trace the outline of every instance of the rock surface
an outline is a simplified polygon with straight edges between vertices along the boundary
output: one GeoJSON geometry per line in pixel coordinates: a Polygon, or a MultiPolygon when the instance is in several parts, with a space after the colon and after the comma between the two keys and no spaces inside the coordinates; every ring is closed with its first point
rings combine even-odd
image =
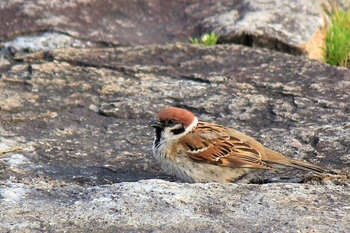
{"type": "MultiPolygon", "coordinates": [[[[3,73],[0,84],[1,112],[1,147],[13,153],[3,153],[1,173],[4,190],[2,196],[2,210],[9,209],[23,213],[29,210],[13,202],[6,202],[6,187],[17,190],[24,202],[33,202],[28,223],[32,215],[39,216],[41,227],[36,225],[12,225],[11,221],[17,222],[18,217],[7,217],[3,219],[4,229],[44,229],[61,225],[62,219],[54,206],[46,208],[54,202],[69,214],[72,201],[86,203],[76,213],[72,228],[86,226],[86,221],[99,221],[100,230],[171,229],[180,231],[189,225],[181,221],[182,217],[173,224],[167,223],[175,218],[164,214],[156,217],[158,223],[152,226],[151,221],[141,218],[135,221],[135,214],[154,215],[154,209],[168,212],[168,207],[160,203],[156,196],[144,196],[144,189],[163,190],[168,199],[173,195],[166,190],[182,187],[208,187],[212,184],[191,186],[172,183],[158,187],[159,181],[152,181],[152,189],[147,182],[109,185],[116,182],[136,181],[152,178],[160,178],[172,181],[177,180],[163,173],[151,155],[152,130],[146,124],[153,118],[158,110],[170,105],[185,107],[193,111],[200,119],[228,125],[255,137],[266,145],[291,157],[307,160],[345,176],[341,179],[325,181],[328,185],[307,186],[298,184],[270,184],[263,186],[241,186],[248,188],[263,189],[262,194],[274,196],[283,188],[294,187],[284,195],[298,200],[298,192],[314,201],[312,205],[327,209],[326,205],[319,203],[305,191],[308,187],[318,193],[325,193],[329,189],[335,189],[345,207],[331,214],[342,216],[348,205],[349,146],[349,102],[350,74],[348,70],[333,67],[301,57],[295,57],[265,50],[248,48],[235,45],[224,45],[209,47],[177,44],[177,45],[131,47],[103,49],[71,49],[42,52],[16,58],[17,63],[3,73]],[[106,216],[101,207],[91,212],[87,209],[91,200],[88,196],[111,195],[118,190],[126,184],[138,196],[143,196],[155,205],[147,209],[134,205],[125,198],[129,194],[113,196],[119,198],[129,212],[106,216]],[[51,194],[45,199],[41,197],[42,186],[51,194]],[[66,193],[75,193],[78,197],[74,198],[66,193]],[[86,194],[79,196],[77,189],[86,194]],[[125,218],[121,223],[118,217],[125,218]],[[346,186],[331,186],[335,184],[346,186]]],[[[280,229],[308,229],[338,232],[342,227],[331,224],[321,225],[326,221],[318,215],[307,213],[309,220],[302,217],[295,220],[295,216],[306,216],[305,209],[292,208],[277,210],[284,216],[289,216],[293,219],[283,218],[279,224],[292,224],[283,228],[275,224],[270,212],[263,208],[258,211],[246,213],[248,220],[252,215],[270,219],[267,225],[255,224],[256,228],[262,231],[280,229]]],[[[219,224],[215,213],[194,225],[193,231],[230,231],[247,229],[240,217],[231,219],[228,225],[219,224]],[[207,224],[215,220],[217,225],[207,224]]],[[[263,178],[278,182],[305,182],[306,174],[298,171],[282,171],[278,173],[266,173],[263,178]]],[[[227,205],[214,193],[207,192],[220,204],[220,214],[227,205]]],[[[202,205],[213,206],[213,199],[206,198],[202,205]]],[[[244,196],[245,191],[240,192],[240,186],[231,186],[238,188],[234,193],[244,196]]],[[[253,197],[249,201],[257,202],[262,198],[253,197]]],[[[179,207],[176,217],[185,207],[179,207]]],[[[236,213],[230,208],[229,214],[236,213]]],[[[344,216],[345,226],[348,220],[344,216]]],[[[231,187],[219,186],[225,189],[231,187]]]]}
{"type": "Polygon", "coordinates": [[[35,188],[22,184],[2,185],[1,190],[2,199],[1,208],[2,213],[0,225],[3,231],[18,232],[127,232],[273,232],[350,232],[350,195],[348,188],[339,186],[322,186],[291,184],[259,185],[244,185],[196,184],[180,184],[167,182],[159,180],[149,180],[133,183],[125,183],[94,187],[83,187],[76,185],[56,188],[40,187],[35,188]]]}
{"type": "Polygon", "coordinates": [[[7,42],[22,50],[25,45],[31,52],[39,47],[47,47],[49,43],[54,47],[66,47],[68,43],[74,47],[79,46],[84,47],[110,45],[119,45],[162,44],[188,40],[189,37],[197,37],[205,33],[213,31],[220,36],[219,43],[237,43],[257,47],[263,47],[297,55],[304,54],[313,59],[322,60],[325,34],[328,17],[333,1],[327,0],[309,0],[287,1],[275,0],[271,1],[259,0],[237,0],[233,1],[217,0],[181,0],[165,1],[153,0],[143,1],[135,0],[129,1],[89,0],[81,1],[75,0],[67,2],[57,1],[35,1],[19,0],[0,3],[0,22],[8,22],[0,24],[0,41],[10,40],[16,36],[24,34],[30,36],[39,34],[44,31],[48,31],[65,34],[53,39],[48,35],[49,39],[40,38],[44,42],[36,41],[33,45],[23,44],[24,37],[21,41],[7,42]],[[75,44],[68,40],[67,35],[72,36],[75,44]],[[13,15],[18,16],[13,21],[13,15]],[[63,41],[57,43],[58,38],[63,41]]]}
{"type": "Polygon", "coordinates": [[[326,34],[326,28],[328,20],[327,13],[327,1],[313,0],[306,1],[302,0],[292,1],[287,2],[278,0],[270,1],[261,0],[255,1],[248,1],[241,1],[240,4],[217,13],[210,17],[206,17],[203,21],[203,27],[208,31],[213,31],[220,36],[220,42],[242,44],[255,47],[262,47],[297,55],[305,54],[314,59],[323,60],[323,52],[322,47],[325,47],[324,41],[326,34]]]}
{"type": "MultiPolygon", "coordinates": [[[[286,19],[277,37],[269,29],[276,29],[276,15],[281,14],[269,5],[262,5],[260,1],[151,1],[71,1],[67,2],[23,1],[0,2],[0,23],[0,41],[4,47],[0,56],[0,232],[88,232],[147,231],[166,232],[349,232],[350,156],[350,72],[302,57],[256,48],[250,48],[238,45],[222,45],[207,47],[184,44],[145,45],[187,40],[189,36],[196,36],[211,27],[215,30],[224,28],[216,23],[226,23],[221,20],[239,8],[242,15],[235,23],[242,25],[255,12],[261,14],[257,7],[259,3],[272,21],[265,20],[271,28],[256,28],[272,38],[266,42],[276,41],[286,46],[284,51],[291,53],[291,48],[301,49],[303,41],[308,41],[318,27],[323,25],[318,12],[322,12],[318,1],[308,1],[306,5],[314,2],[315,8],[282,7],[289,14],[301,12],[309,22],[302,24],[309,29],[297,39],[289,34],[295,18],[286,19]],[[147,124],[165,106],[184,107],[194,112],[201,120],[210,121],[233,127],[254,137],[267,146],[293,158],[305,160],[324,167],[338,175],[321,180],[299,171],[288,170],[264,173],[258,185],[181,184],[176,178],[163,173],[151,154],[153,131],[147,124]],[[36,37],[31,33],[48,32],[36,37]],[[78,47],[54,50],[55,47],[78,47]],[[128,44],[141,46],[114,47],[128,44]]],[[[223,30],[221,36],[244,32],[247,28],[235,29],[227,34],[223,30]]],[[[305,1],[294,1],[290,4],[303,3],[305,1]]]]}

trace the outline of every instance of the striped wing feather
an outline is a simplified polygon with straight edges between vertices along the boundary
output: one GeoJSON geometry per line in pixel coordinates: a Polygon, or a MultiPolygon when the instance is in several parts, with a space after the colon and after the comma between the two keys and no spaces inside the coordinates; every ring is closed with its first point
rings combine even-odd
{"type": "Polygon", "coordinates": [[[194,132],[188,134],[181,139],[180,143],[188,157],[197,162],[207,163],[216,165],[239,168],[252,168],[271,169],[273,168],[261,160],[261,154],[248,143],[241,140],[240,139],[226,134],[225,129],[221,126],[213,124],[208,125],[200,122],[194,132]]]}

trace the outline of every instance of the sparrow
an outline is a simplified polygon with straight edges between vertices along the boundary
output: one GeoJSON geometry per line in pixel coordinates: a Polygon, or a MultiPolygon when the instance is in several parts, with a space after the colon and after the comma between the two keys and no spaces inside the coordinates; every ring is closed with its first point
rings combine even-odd
{"type": "Polygon", "coordinates": [[[155,134],[152,148],[155,159],[160,162],[162,168],[165,172],[176,176],[183,181],[191,183],[200,182],[204,183],[208,182],[229,183],[235,182],[240,183],[249,183],[252,179],[256,178],[258,172],[266,169],[271,170],[280,168],[291,167],[312,172],[320,176],[324,175],[326,171],[322,168],[309,163],[296,160],[286,157],[280,153],[266,147],[251,137],[243,133],[231,128],[216,124],[198,121],[197,117],[192,113],[184,109],[173,107],[169,107],[159,112],[156,119],[151,121],[149,125],[155,129],[155,134]]]}

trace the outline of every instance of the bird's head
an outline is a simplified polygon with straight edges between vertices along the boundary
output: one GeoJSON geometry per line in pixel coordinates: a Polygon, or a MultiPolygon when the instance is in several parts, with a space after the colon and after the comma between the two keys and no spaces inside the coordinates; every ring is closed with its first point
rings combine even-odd
{"type": "Polygon", "coordinates": [[[180,138],[189,132],[193,130],[197,126],[198,120],[196,116],[192,113],[184,109],[173,107],[169,107],[159,112],[157,119],[153,120],[148,124],[156,129],[156,139],[155,137],[156,142],[160,140],[161,136],[165,140],[175,140],[180,138]]]}

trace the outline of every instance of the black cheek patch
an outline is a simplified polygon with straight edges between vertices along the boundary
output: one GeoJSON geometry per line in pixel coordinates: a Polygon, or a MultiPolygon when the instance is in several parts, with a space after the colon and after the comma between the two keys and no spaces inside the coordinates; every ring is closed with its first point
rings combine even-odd
{"type": "Polygon", "coordinates": [[[171,130],[171,132],[175,135],[181,134],[181,133],[185,132],[185,129],[182,125],[182,127],[175,129],[171,130]]]}

